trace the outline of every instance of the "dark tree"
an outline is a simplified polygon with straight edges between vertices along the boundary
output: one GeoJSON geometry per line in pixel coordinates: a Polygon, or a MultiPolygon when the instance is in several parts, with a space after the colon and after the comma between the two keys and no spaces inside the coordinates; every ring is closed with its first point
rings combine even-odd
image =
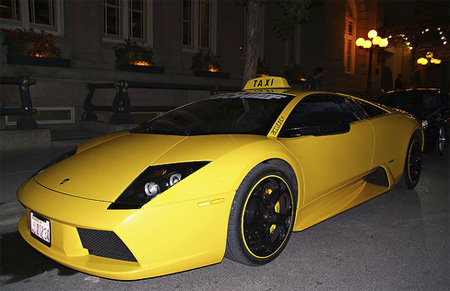
{"type": "MultiPolygon", "coordinates": [[[[247,9],[247,15],[248,19],[247,24],[247,30],[244,71],[243,84],[256,76],[257,66],[260,49],[260,42],[262,31],[264,26],[263,19],[264,10],[263,5],[268,1],[260,0],[235,0],[236,5],[243,6],[247,9]]],[[[296,24],[303,23],[308,20],[309,13],[308,8],[311,6],[312,0],[275,0],[280,7],[282,12],[281,15],[277,18],[273,28],[279,38],[285,40],[292,36],[296,24]]]]}

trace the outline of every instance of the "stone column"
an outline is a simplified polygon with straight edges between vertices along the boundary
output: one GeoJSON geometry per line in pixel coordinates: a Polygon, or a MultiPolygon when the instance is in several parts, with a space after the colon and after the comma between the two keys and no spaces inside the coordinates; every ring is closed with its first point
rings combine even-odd
{"type": "Polygon", "coordinates": [[[79,0],[75,1],[67,1],[66,11],[72,15],[73,51],[72,59],[74,67],[101,67],[105,65],[101,50],[102,48],[102,33],[103,27],[102,0],[79,0]]]}

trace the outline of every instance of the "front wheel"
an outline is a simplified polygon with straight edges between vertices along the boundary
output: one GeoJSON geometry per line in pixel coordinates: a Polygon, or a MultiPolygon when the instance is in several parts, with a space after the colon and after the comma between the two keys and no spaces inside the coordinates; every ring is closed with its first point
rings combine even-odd
{"type": "Polygon", "coordinates": [[[285,247],[288,241],[292,231],[296,206],[296,200],[292,188],[292,184],[287,177],[276,166],[268,164],[260,164],[253,169],[245,178],[236,192],[231,210],[228,229],[227,246],[225,256],[230,259],[248,265],[260,265],[265,264],[275,259],[282,251],[285,247]]]}
{"type": "Polygon", "coordinates": [[[405,189],[409,190],[415,188],[419,181],[421,172],[422,162],[421,164],[422,158],[421,143],[419,139],[415,136],[413,136],[410,141],[408,147],[404,168],[403,174],[399,183],[398,186],[401,189],[405,189]]]}

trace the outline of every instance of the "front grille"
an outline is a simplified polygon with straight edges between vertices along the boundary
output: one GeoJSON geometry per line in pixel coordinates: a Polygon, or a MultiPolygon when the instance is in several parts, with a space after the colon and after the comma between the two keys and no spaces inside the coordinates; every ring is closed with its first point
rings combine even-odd
{"type": "Polygon", "coordinates": [[[108,231],[87,229],[81,228],[77,228],[82,244],[84,248],[88,249],[89,254],[98,256],[108,258],[127,261],[137,262],[136,259],[128,248],[118,236],[114,232],[108,231]]]}

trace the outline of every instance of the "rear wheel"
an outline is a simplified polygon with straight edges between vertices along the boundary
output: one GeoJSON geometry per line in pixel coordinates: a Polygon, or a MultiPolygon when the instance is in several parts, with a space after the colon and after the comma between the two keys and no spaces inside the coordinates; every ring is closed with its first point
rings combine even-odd
{"type": "Polygon", "coordinates": [[[409,144],[405,161],[404,170],[400,183],[398,184],[399,188],[404,189],[411,189],[415,188],[419,181],[421,172],[422,162],[421,164],[422,159],[421,144],[420,140],[415,136],[413,136],[410,141],[409,144]]]}
{"type": "Polygon", "coordinates": [[[440,155],[443,155],[444,152],[446,147],[446,137],[445,128],[442,126],[441,126],[438,131],[437,145],[438,151],[440,155]]]}
{"type": "Polygon", "coordinates": [[[276,166],[267,164],[260,164],[253,169],[245,178],[238,189],[235,196],[230,214],[228,230],[227,247],[225,256],[230,259],[248,265],[260,265],[265,264],[275,259],[282,251],[285,247],[291,234],[292,230],[296,205],[296,200],[290,182],[285,174],[280,171],[276,166]]]}

